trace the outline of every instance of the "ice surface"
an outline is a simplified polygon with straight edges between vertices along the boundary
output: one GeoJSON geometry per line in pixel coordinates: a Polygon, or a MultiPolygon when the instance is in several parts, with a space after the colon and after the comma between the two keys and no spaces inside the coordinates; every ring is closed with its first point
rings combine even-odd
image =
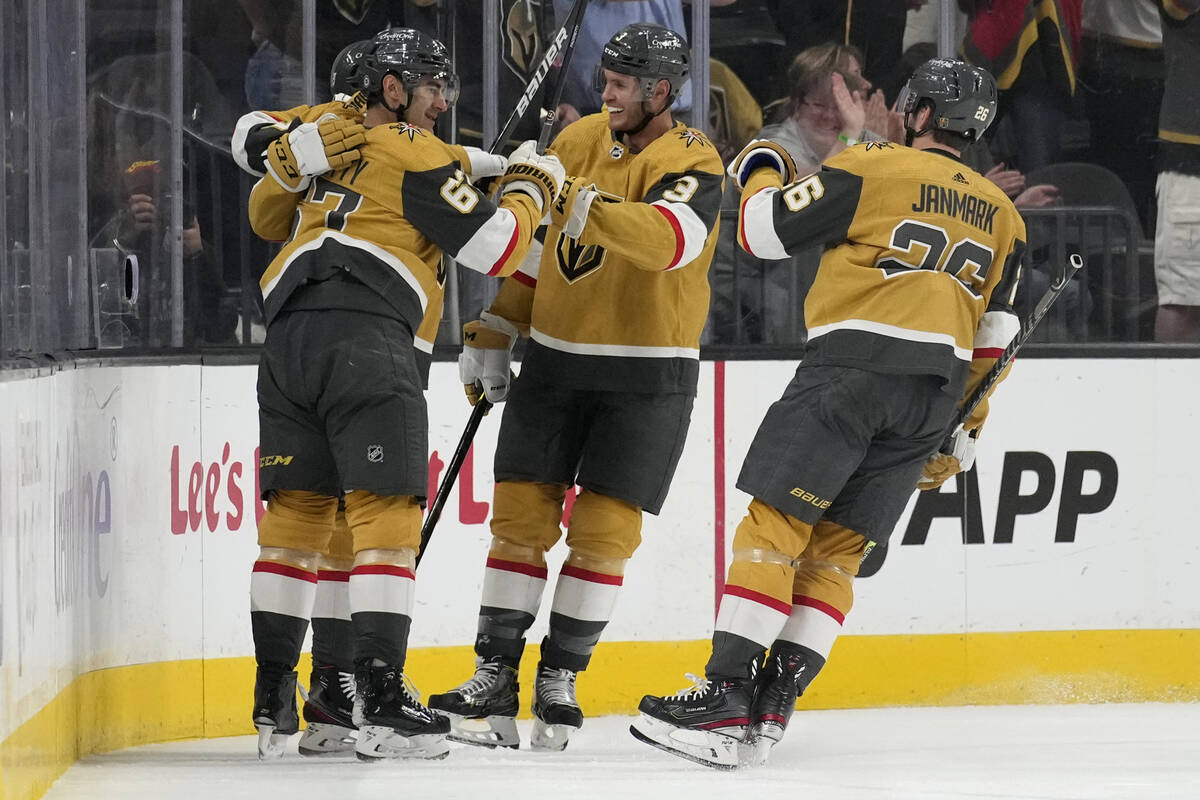
{"type": "MultiPolygon", "coordinates": [[[[157,800],[261,800],[287,797],[302,800],[460,798],[475,800],[591,800],[867,800],[1064,800],[1164,800],[1200,798],[1200,704],[1113,704],[952,708],[918,708],[798,712],[767,767],[723,773],[678,759],[635,741],[628,733],[629,717],[589,718],[565,752],[497,751],[454,745],[448,758],[439,762],[364,764],[353,759],[313,760],[298,757],[294,738],[283,761],[258,763],[253,736],[156,744],[88,758],[72,766],[46,794],[47,800],[150,798],[157,800]]],[[[528,741],[530,722],[518,721],[524,742],[528,741]]]]}

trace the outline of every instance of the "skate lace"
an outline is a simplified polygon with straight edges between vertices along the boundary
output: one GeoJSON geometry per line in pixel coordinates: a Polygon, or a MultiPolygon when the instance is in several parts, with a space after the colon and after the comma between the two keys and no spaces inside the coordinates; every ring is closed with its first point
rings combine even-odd
{"type": "Polygon", "coordinates": [[[575,687],[576,673],[570,670],[547,667],[543,667],[539,673],[537,690],[544,703],[548,705],[561,704],[573,706],[578,705],[575,693],[575,687]]]}
{"type": "Polygon", "coordinates": [[[692,686],[681,690],[672,696],[674,699],[683,700],[688,700],[697,699],[707,694],[712,683],[707,679],[691,673],[685,673],[685,677],[692,682],[692,686]]]}
{"type": "Polygon", "coordinates": [[[458,691],[465,695],[474,695],[484,692],[492,687],[496,682],[501,665],[497,662],[482,662],[477,664],[477,668],[474,675],[459,687],[458,691]]]}
{"type": "Polygon", "coordinates": [[[356,693],[357,689],[355,677],[352,673],[338,671],[338,678],[339,685],[347,699],[352,702],[356,699],[356,693]]]}

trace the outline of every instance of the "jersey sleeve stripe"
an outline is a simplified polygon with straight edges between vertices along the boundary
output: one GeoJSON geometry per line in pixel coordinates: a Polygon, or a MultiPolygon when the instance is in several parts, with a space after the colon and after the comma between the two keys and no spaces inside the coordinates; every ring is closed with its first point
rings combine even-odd
{"type": "Polygon", "coordinates": [[[668,271],[690,263],[696,259],[703,250],[707,237],[708,229],[690,206],[685,203],[658,201],[651,204],[667,218],[676,235],[676,250],[674,259],[667,268],[668,271]]]}
{"type": "Polygon", "coordinates": [[[1003,356],[1004,348],[975,348],[973,351],[973,359],[998,359],[1003,356]]]}
{"type": "Polygon", "coordinates": [[[521,271],[517,271],[510,276],[519,283],[530,288],[536,288],[537,284],[537,279],[528,275],[521,271]]]}
{"type": "Polygon", "coordinates": [[[500,271],[515,248],[518,238],[519,228],[515,214],[508,209],[497,207],[491,217],[479,227],[471,237],[457,252],[452,254],[456,261],[473,270],[489,275],[495,275],[500,271]]]}
{"type": "Polygon", "coordinates": [[[235,126],[230,145],[231,154],[239,167],[252,174],[260,176],[265,173],[251,165],[250,158],[255,156],[257,162],[261,165],[261,153],[250,154],[247,150],[248,138],[259,129],[267,126],[279,130],[283,130],[284,126],[281,120],[265,112],[259,111],[252,111],[240,117],[235,126]]]}
{"type": "Polygon", "coordinates": [[[739,220],[739,237],[742,247],[749,253],[759,258],[770,260],[779,260],[788,258],[787,251],[774,228],[774,199],[779,193],[778,189],[766,188],[754,194],[743,202],[739,220]]]}
{"type": "Polygon", "coordinates": [[[1015,314],[1007,311],[990,310],[985,312],[980,319],[975,336],[974,345],[975,351],[993,349],[1004,350],[1019,332],[1020,324],[1015,314]]]}

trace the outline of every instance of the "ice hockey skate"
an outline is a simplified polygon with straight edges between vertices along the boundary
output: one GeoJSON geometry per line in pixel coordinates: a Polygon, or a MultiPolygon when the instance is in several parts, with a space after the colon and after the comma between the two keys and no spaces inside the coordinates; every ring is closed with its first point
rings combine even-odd
{"type": "Polygon", "coordinates": [[[352,721],[357,725],[359,733],[355,748],[357,757],[364,761],[399,758],[441,759],[450,751],[445,738],[450,729],[449,720],[420,703],[418,694],[406,677],[394,666],[375,666],[360,664],[356,671],[356,691],[352,721]]]}
{"type": "Polygon", "coordinates": [[[289,737],[299,730],[299,720],[296,705],[296,689],[297,673],[271,664],[258,666],[255,683],[253,720],[258,732],[258,755],[260,759],[281,758],[289,737]]]}
{"type": "Polygon", "coordinates": [[[760,766],[766,763],[772,749],[782,738],[802,690],[801,681],[806,679],[810,664],[802,652],[771,653],[758,677],[756,693],[750,720],[750,726],[743,755],[748,765],[760,766]]]}
{"type": "Polygon", "coordinates": [[[450,719],[451,731],[448,738],[456,742],[487,747],[518,748],[520,740],[515,721],[519,708],[518,674],[516,667],[498,657],[476,659],[476,670],[472,678],[448,692],[429,696],[429,707],[445,715],[450,719]]]}
{"type": "Polygon", "coordinates": [[[346,755],[354,752],[357,735],[357,730],[352,721],[355,682],[353,674],[339,670],[332,666],[315,666],[311,675],[309,690],[302,711],[306,726],[298,745],[299,753],[304,756],[315,757],[346,755]]]}
{"type": "Polygon", "coordinates": [[[566,748],[571,734],[583,725],[583,715],[577,701],[575,691],[576,672],[539,664],[535,679],[532,709],[534,718],[531,746],[534,750],[560,751],[566,748]]]}
{"type": "Polygon", "coordinates": [[[639,705],[640,715],[630,727],[630,732],[639,740],[677,756],[717,769],[734,769],[741,764],[740,750],[747,732],[754,688],[754,679],[723,679],[709,680],[688,674],[694,685],[674,695],[661,697],[646,695],[639,705]]]}

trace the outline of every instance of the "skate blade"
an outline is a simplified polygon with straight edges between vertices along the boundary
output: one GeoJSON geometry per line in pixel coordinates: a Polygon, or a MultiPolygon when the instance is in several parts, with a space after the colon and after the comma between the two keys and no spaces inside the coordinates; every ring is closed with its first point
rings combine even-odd
{"type": "Polygon", "coordinates": [[[741,765],[739,749],[740,740],[726,734],[690,728],[680,728],[642,713],[630,726],[630,732],[638,740],[669,753],[711,768],[726,770],[735,769],[741,765]]]}
{"type": "Polygon", "coordinates": [[[739,746],[739,760],[741,766],[750,767],[761,767],[767,764],[771,751],[778,740],[767,736],[752,736],[739,746]]]}
{"type": "Polygon", "coordinates": [[[390,727],[368,725],[360,727],[355,749],[358,759],[364,761],[374,761],[399,758],[410,759],[440,759],[449,754],[449,747],[444,734],[428,734],[403,737],[390,727]]]}
{"type": "Polygon", "coordinates": [[[492,748],[499,747],[513,749],[517,749],[521,741],[515,722],[515,717],[493,716],[478,718],[471,718],[443,711],[442,713],[450,719],[451,731],[446,737],[452,741],[464,744],[492,748]]]}
{"type": "Polygon", "coordinates": [[[538,751],[555,752],[564,750],[568,745],[571,734],[579,728],[563,724],[548,724],[535,716],[533,729],[531,737],[531,749],[538,751]]]}
{"type": "Polygon", "coordinates": [[[291,734],[281,734],[275,733],[276,727],[272,724],[261,724],[255,724],[258,732],[258,759],[263,760],[281,759],[291,734]]]}
{"type": "Polygon", "coordinates": [[[309,722],[298,744],[299,754],[306,757],[333,757],[352,754],[355,750],[358,733],[354,729],[328,723],[309,722]]]}

